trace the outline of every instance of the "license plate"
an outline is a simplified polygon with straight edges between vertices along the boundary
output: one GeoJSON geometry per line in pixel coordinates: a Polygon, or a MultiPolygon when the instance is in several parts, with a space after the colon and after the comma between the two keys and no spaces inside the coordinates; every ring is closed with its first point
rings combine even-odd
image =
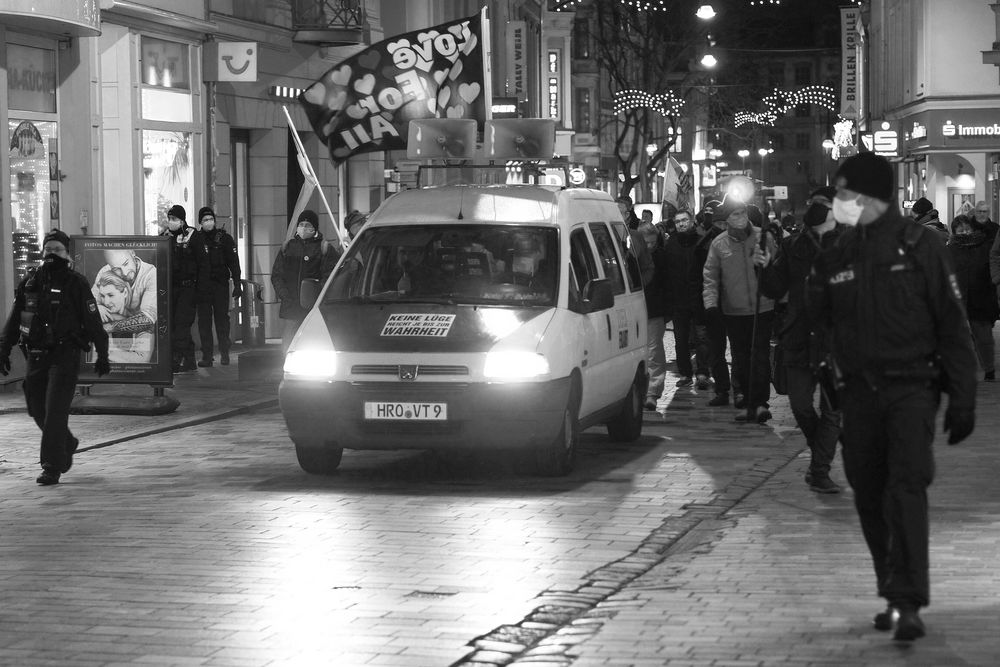
{"type": "Polygon", "coordinates": [[[421,421],[442,421],[447,420],[447,403],[392,402],[364,402],[364,415],[366,420],[398,420],[421,421]]]}

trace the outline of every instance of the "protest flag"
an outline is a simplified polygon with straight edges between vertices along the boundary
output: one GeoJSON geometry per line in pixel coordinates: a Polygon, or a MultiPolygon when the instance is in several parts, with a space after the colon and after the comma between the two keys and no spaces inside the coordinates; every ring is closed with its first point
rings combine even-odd
{"type": "Polygon", "coordinates": [[[489,37],[484,11],[474,16],[395,36],[373,45],[333,67],[302,93],[299,99],[314,130],[327,146],[336,165],[353,155],[367,152],[403,149],[407,146],[409,120],[434,118],[454,118],[475,119],[481,128],[487,117],[490,92],[486,75],[489,69],[485,56],[488,50],[483,40],[489,37]]]}

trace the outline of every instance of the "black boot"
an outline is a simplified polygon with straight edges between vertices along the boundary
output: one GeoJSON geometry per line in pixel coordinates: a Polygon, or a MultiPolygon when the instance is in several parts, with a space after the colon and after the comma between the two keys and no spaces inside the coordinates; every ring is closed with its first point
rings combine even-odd
{"type": "Polygon", "coordinates": [[[228,351],[223,351],[221,354],[220,364],[225,365],[230,365],[230,357],[228,351]]]}

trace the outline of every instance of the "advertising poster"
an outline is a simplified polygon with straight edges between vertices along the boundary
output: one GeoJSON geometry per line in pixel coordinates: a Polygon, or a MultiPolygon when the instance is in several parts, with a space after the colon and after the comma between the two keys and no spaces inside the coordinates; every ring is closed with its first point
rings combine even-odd
{"type": "Polygon", "coordinates": [[[79,378],[80,384],[93,383],[172,385],[169,313],[169,240],[165,238],[134,236],[82,236],[73,239],[73,251],[76,270],[88,278],[104,328],[109,336],[109,354],[111,373],[99,379],[92,371],[96,353],[92,350],[86,356],[79,378]]]}

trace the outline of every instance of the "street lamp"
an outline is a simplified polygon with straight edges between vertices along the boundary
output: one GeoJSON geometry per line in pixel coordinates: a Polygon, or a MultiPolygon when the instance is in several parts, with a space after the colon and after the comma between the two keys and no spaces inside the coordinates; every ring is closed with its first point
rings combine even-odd
{"type": "Polygon", "coordinates": [[[700,19],[705,21],[710,20],[716,16],[716,13],[712,5],[707,3],[701,5],[696,12],[696,17],[700,19]]]}
{"type": "Polygon", "coordinates": [[[769,154],[773,152],[773,148],[765,148],[761,147],[763,148],[758,149],[758,153],[761,158],[761,179],[762,187],[766,187],[765,157],[769,154]]]}
{"type": "Polygon", "coordinates": [[[742,170],[745,176],[746,172],[746,158],[750,156],[750,151],[746,149],[740,149],[737,153],[738,157],[740,157],[742,161],[742,170]]]}

